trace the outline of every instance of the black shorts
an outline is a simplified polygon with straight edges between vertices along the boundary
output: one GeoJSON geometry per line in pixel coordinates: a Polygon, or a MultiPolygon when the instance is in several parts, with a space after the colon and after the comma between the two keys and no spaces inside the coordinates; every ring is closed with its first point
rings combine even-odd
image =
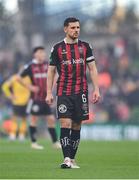
{"type": "Polygon", "coordinates": [[[66,96],[67,95],[63,96],[58,96],[57,103],[57,112],[59,120],[61,118],[71,118],[73,121],[78,122],[89,119],[89,113],[88,98],[88,94],[83,93],[81,94],[66,96]]]}
{"type": "Polygon", "coordinates": [[[44,101],[35,101],[31,99],[28,104],[27,109],[27,113],[29,114],[41,116],[39,115],[51,115],[52,113],[52,111],[49,105],[44,101]]]}
{"type": "Polygon", "coordinates": [[[13,111],[15,115],[23,117],[27,116],[26,110],[27,106],[25,105],[23,106],[19,105],[21,106],[17,105],[13,105],[13,111]]]}

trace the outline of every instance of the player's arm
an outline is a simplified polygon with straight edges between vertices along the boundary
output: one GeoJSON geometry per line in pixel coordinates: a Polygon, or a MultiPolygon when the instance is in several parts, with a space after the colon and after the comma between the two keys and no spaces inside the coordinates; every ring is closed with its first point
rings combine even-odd
{"type": "Polygon", "coordinates": [[[29,65],[25,65],[24,67],[16,76],[17,81],[21,84],[28,89],[33,92],[38,92],[39,91],[39,87],[35,86],[30,83],[30,84],[25,82],[23,79],[23,77],[28,77],[26,76],[30,77],[31,80],[31,75],[32,75],[30,66],[29,65]]]}
{"type": "Polygon", "coordinates": [[[11,77],[10,79],[4,82],[2,86],[2,90],[6,97],[10,99],[11,100],[15,99],[14,98],[14,95],[10,89],[12,86],[12,84],[13,82],[11,77]]]}
{"type": "Polygon", "coordinates": [[[89,71],[90,77],[94,88],[93,95],[93,103],[95,103],[99,101],[100,97],[99,87],[98,82],[98,73],[96,65],[95,60],[93,53],[92,46],[90,44],[86,44],[87,51],[86,54],[86,58],[87,56],[86,60],[89,71]]]}
{"type": "Polygon", "coordinates": [[[46,101],[50,106],[53,102],[53,99],[52,90],[55,78],[56,73],[56,69],[58,56],[57,51],[55,47],[54,46],[51,50],[50,61],[47,74],[47,94],[46,101]]]}
{"type": "Polygon", "coordinates": [[[93,95],[93,103],[95,103],[99,101],[100,99],[100,94],[98,82],[98,73],[95,61],[93,61],[87,64],[88,66],[90,77],[94,88],[93,95]]]}
{"type": "Polygon", "coordinates": [[[47,94],[46,101],[48,104],[52,104],[53,100],[52,90],[54,82],[56,71],[56,66],[49,66],[47,76],[47,94]]]}

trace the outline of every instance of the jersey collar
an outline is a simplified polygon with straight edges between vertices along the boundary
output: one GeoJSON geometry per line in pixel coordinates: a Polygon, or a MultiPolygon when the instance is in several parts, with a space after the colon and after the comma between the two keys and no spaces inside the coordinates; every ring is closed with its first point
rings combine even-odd
{"type": "Polygon", "coordinates": [[[79,40],[78,39],[73,43],[68,43],[65,37],[64,40],[65,44],[73,44],[78,43],[79,40]]]}
{"type": "Polygon", "coordinates": [[[35,64],[40,64],[38,60],[36,59],[32,59],[32,62],[35,64]]]}

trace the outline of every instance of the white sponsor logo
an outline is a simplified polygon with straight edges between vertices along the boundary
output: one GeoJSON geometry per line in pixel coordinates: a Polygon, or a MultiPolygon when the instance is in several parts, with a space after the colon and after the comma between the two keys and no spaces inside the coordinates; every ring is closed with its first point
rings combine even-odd
{"type": "Polygon", "coordinates": [[[73,64],[84,64],[84,59],[80,58],[79,59],[75,59],[64,61],[63,59],[62,64],[66,65],[73,64]]]}
{"type": "Polygon", "coordinates": [[[64,113],[68,110],[67,109],[66,105],[62,104],[58,106],[60,107],[58,109],[60,113],[64,113]]]}
{"type": "Polygon", "coordinates": [[[35,73],[34,76],[36,78],[46,78],[47,77],[47,73],[35,73]]]}
{"type": "Polygon", "coordinates": [[[32,109],[34,113],[35,112],[38,112],[39,110],[39,106],[37,105],[33,105],[32,109]]]}

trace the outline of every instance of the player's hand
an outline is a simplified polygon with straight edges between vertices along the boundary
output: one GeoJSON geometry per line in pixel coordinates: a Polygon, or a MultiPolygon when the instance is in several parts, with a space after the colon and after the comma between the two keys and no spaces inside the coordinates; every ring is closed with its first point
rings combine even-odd
{"type": "Polygon", "coordinates": [[[16,99],[15,95],[13,94],[12,93],[9,97],[9,98],[11,101],[15,101],[16,99]]]}
{"type": "Polygon", "coordinates": [[[30,91],[35,93],[39,92],[39,87],[38,86],[30,85],[28,87],[30,91]]]}
{"type": "Polygon", "coordinates": [[[100,101],[100,94],[99,90],[94,90],[93,95],[93,99],[92,100],[93,104],[94,104],[100,101]]]}
{"type": "Polygon", "coordinates": [[[52,105],[54,99],[52,94],[50,92],[48,95],[47,93],[46,99],[45,99],[47,104],[50,105],[52,105]]]}

